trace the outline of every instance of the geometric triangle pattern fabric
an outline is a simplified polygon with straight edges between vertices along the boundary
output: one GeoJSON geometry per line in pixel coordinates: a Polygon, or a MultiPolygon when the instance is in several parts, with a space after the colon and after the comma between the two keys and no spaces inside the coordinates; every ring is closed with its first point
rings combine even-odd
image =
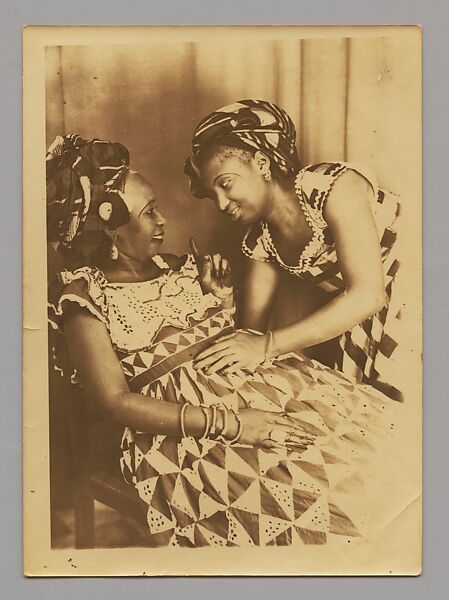
{"type": "MultiPolygon", "coordinates": [[[[148,508],[148,528],[151,545],[173,545],[181,547],[322,544],[338,538],[345,542],[362,536],[361,526],[370,519],[364,510],[365,497],[373,497],[372,488],[383,484],[371,477],[370,464],[390,464],[389,441],[396,431],[390,427],[401,420],[401,406],[367,386],[361,386],[345,375],[298,354],[289,353],[268,361],[253,370],[238,370],[230,375],[220,372],[210,375],[194,368],[190,347],[233,327],[232,311],[222,309],[210,293],[202,302],[195,263],[192,259],[182,274],[169,271],[157,281],[138,283],[135,297],[129,292],[133,286],[116,286],[113,293],[116,304],[114,318],[118,322],[121,307],[132,297],[134,335],[143,342],[128,352],[110,334],[126,377],[141,382],[132,389],[142,394],[150,406],[156,397],[172,403],[208,406],[219,404],[238,411],[251,408],[285,415],[293,428],[300,428],[310,442],[271,450],[238,444],[232,446],[215,440],[155,435],[127,427],[123,434],[121,465],[125,480],[135,487],[148,508]],[[149,327],[153,298],[159,321],[156,327],[149,327]],[[141,374],[146,372],[158,374],[153,379],[141,374]],[[196,306],[192,297],[201,299],[201,306],[196,306]],[[152,330],[154,334],[144,337],[141,332],[152,330]],[[160,304],[161,297],[167,301],[167,308],[160,304]],[[129,295],[118,299],[122,289],[129,295]],[[143,324],[139,330],[139,314],[143,324]],[[356,502],[357,510],[350,508],[356,502]]],[[[388,473],[395,475],[393,466],[388,473]]]]}
{"type": "Polygon", "coordinates": [[[142,499],[148,503],[148,519],[150,535],[159,543],[184,547],[225,546],[277,546],[297,544],[325,544],[328,538],[341,538],[342,543],[361,536],[355,521],[339,505],[339,494],[333,496],[326,475],[328,469],[333,481],[341,481],[349,467],[342,461],[330,461],[331,449],[326,449],[318,466],[319,445],[314,446],[314,464],[301,459],[303,454],[307,454],[307,450],[265,450],[239,445],[232,447],[208,440],[176,439],[163,436],[154,436],[155,441],[145,454],[128,438],[128,450],[134,458],[139,460],[139,467],[136,472],[137,478],[147,476],[146,480],[136,485],[142,499]]]}
{"type": "MultiPolygon", "coordinates": [[[[293,407],[292,423],[298,423],[315,442],[295,448],[268,450],[241,445],[230,446],[217,441],[188,438],[172,438],[160,435],[155,436],[127,429],[124,436],[122,465],[126,480],[134,483],[148,506],[149,534],[155,545],[171,545],[184,547],[225,546],[256,546],[325,544],[328,539],[341,539],[342,543],[362,535],[357,525],[360,520],[338,505],[341,498],[359,494],[363,503],[364,464],[387,439],[385,422],[393,419],[389,410],[387,419],[380,396],[369,397],[342,376],[322,367],[315,369],[313,362],[301,357],[289,356],[287,364],[270,376],[270,367],[265,366],[253,377],[247,373],[233,374],[232,378],[220,373],[209,378],[193,369],[191,362],[184,363],[144,388],[149,400],[168,394],[169,400],[204,405],[220,402],[231,408],[245,408],[245,398],[250,398],[252,407],[284,411],[288,405],[293,407]],[[288,372],[288,385],[283,386],[278,379],[288,372]],[[351,387],[351,397],[342,391],[346,385],[351,387]]],[[[183,346],[189,341],[189,332],[178,338],[183,346]]],[[[133,358],[133,370],[142,368],[140,359],[133,358]]]]}
{"type": "MultiPolygon", "coordinates": [[[[125,355],[121,351],[121,363],[126,375],[133,377],[147,370],[173,355],[187,349],[201,341],[221,333],[224,329],[230,325],[229,315],[225,313],[217,313],[210,319],[207,327],[202,327],[200,332],[198,328],[193,328],[186,331],[181,330],[173,332],[173,328],[170,328],[170,334],[150,347],[131,354],[125,355]]],[[[162,332],[159,331],[158,338],[162,332]]]]}

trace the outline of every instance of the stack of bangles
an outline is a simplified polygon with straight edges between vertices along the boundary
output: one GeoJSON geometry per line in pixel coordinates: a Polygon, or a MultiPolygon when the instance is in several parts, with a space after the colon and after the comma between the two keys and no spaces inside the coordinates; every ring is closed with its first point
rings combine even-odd
{"type": "MultiPolygon", "coordinates": [[[[211,439],[232,445],[238,442],[241,436],[243,427],[241,418],[239,414],[233,410],[221,405],[213,405],[208,407],[199,404],[198,408],[202,410],[205,417],[205,431],[198,437],[211,439]],[[228,432],[230,423],[230,419],[231,413],[235,418],[238,424],[236,434],[231,438],[225,437],[228,432]],[[221,414],[221,423],[219,423],[219,414],[221,414]]],[[[186,403],[181,407],[180,421],[182,436],[187,437],[185,426],[185,415],[188,406],[195,407],[186,403]]]]}

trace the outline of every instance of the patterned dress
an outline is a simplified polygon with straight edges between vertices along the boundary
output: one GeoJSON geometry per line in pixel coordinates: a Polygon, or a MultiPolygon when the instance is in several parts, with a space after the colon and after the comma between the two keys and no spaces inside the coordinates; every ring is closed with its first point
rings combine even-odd
{"type": "MultiPolygon", "coordinates": [[[[396,235],[394,225],[399,213],[399,205],[395,196],[378,188],[364,173],[363,175],[370,183],[374,192],[372,209],[379,236],[385,279],[385,304],[379,312],[341,335],[338,340],[339,354],[336,358],[334,367],[356,378],[357,381],[370,384],[395,400],[402,400],[400,391],[383,379],[382,373],[385,362],[389,360],[398,344],[391,333],[392,321],[397,318],[399,310],[394,307],[392,294],[394,281],[399,265],[393,251],[396,235]]],[[[305,167],[297,175],[295,187],[299,202],[312,231],[312,239],[303,250],[297,265],[287,265],[278,254],[271,237],[268,224],[263,220],[250,227],[242,242],[242,250],[245,255],[253,259],[267,262],[274,262],[294,276],[299,277],[319,287],[333,297],[345,288],[345,284],[339,268],[335,246],[323,214],[323,209],[334,182],[349,169],[357,170],[345,163],[321,163],[305,167]]]]}
{"type": "Polygon", "coordinates": [[[378,392],[303,356],[291,353],[269,361],[252,371],[242,370],[234,374],[206,374],[193,368],[192,358],[219,336],[233,329],[233,311],[223,309],[215,295],[202,293],[195,264],[190,254],[179,271],[172,271],[160,256],[153,260],[164,270],[159,278],[141,283],[109,283],[98,269],[88,267],[62,274],[66,285],[56,311],[61,315],[78,307],[89,312],[105,324],[131,390],[152,399],[159,398],[178,404],[205,405],[221,404],[237,410],[248,407],[277,412],[285,411],[302,425],[315,442],[311,445],[294,449],[264,450],[241,444],[232,445],[208,439],[168,437],[125,428],[123,437],[121,466],[126,481],[135,487],[147,507],[150,542],[156,546],[172,545],[186,547],[217,546],[259,546],[301,544],[322,544],[335,540],[347,543],[368,536],[374,524],[369,502],[386,498],[386,473],[379,479],[375,465],[388,463],[391,429],[398,420],[395,414],[401,407],[378,392]]]}

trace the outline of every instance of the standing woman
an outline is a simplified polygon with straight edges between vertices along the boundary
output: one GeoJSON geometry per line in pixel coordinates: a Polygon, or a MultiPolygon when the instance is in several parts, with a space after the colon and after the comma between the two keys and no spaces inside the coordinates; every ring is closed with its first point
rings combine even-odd
{"type": "MultiPolygon", "coordinates": [[[[295,126],[284,110],[270,102],[250,99],[240,101],[217,110],[201,121],[194,132],[191,157],[187,161],[185,170],[190,179],[192,193],[196,196],[214,198],[218,208],[234,220],[249,226],[242,243],[242,250],[248,261],[239,310],[241,327],[267,330],[282,269],[324,290],[329,296],[329,302],[303,319],[271,332],[271,358],[293,350],[303,349],[338,337],[339,354],[333,366],[375,387],[394,399],[401,400],[400,392],[382,377],[382,364],[390,358],[397,344],[387,331],[391,319],[396,317],[390,311],[393,281],[399,265],[392,251],[396,237],[393,226],[399,211],[397,199],[378,188],[374,181],[345,162],[322,163],[301,167],[296,147],[295,126]]],[[[242,368],[263,351],[260,336],[238,332],[198,356],[198,367],[213,370],[242,368]]]]}

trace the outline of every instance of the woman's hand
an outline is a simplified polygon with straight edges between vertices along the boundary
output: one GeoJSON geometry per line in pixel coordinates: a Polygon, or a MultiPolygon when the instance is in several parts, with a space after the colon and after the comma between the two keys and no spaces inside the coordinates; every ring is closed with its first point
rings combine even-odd
{"type": "Polygon", "coordinates": [[[234,302],[232,273],[227,259],[218,254],[201,256],[199,252],[194,237],[190,238],[190,244],[193,256],[198,268],[200,285],[204,293],[211,293],[220,299],[224,308],[232,308],[234,302]]]}
{"type": "Polygon", "coordinates": [[[299,425],[281,413],[276,413],[250,408],[240,410],[239,415],[242,422],[242,433],[238,443],[251,445],[262,448],[284,448],[293,449],[298,446],[304,448],[308,445],[311,445],[314,441],[309,434],[299,425]]]}
{"type": "Polygon", "coordinates": [[[238,330],[230,334],[222,336],[196,357],[193,363],[196,369],[203,369],[207,374],[211,374],[220,371],[227,373],[231,373],[237,370],[246,368],[253,369],[258,365],[264,362],[267,343],[267,339],[266,335],[255,334],[244,330],[238,330]]]}

